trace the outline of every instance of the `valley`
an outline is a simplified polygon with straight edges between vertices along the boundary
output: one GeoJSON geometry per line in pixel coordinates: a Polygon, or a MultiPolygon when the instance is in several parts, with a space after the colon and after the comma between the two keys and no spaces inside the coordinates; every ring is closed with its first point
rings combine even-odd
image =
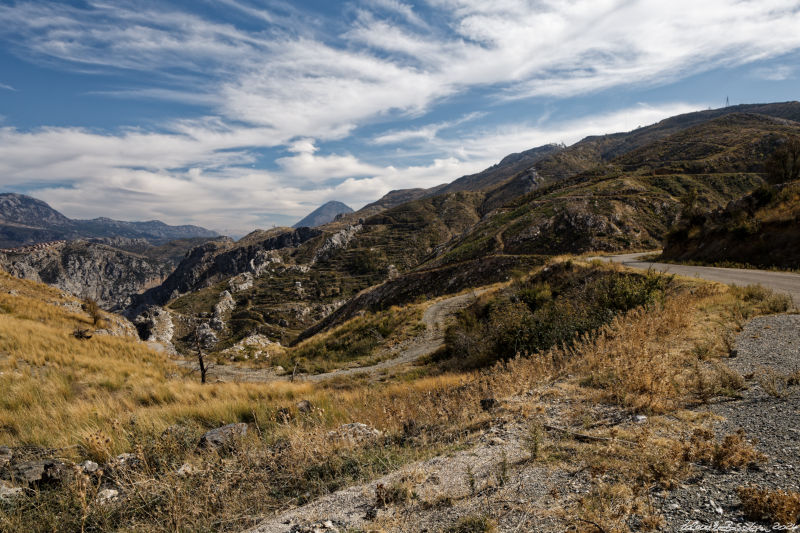
{"type": "Polygon", "coordinates": [[[800,520],[800,493],[794,427],[798,390],[797,304],[800,300],[800,274],[714,266],[740,256],[745,264],[796,269],[797,177],[775,184],[769,161],[800,134],[800,102],[733,106],[681,115],[624,133],[587,137],[572,145],[550,144],[509,155],[488,169],[434,187],[395,190],[358,210],[331,201],[294,226],[255,230],[237,241],[194,226],[69,219],[38,200],[13,194],[0,195],[3,243],[0,259],[0,531],[199,531],[306,532],[316,531],[559,532],[677,531],[690,520],[783,523],[800,520]],[[663,245],[664,260],[693,260],[698,266],[659,262],[654,256],[663,245]]]}

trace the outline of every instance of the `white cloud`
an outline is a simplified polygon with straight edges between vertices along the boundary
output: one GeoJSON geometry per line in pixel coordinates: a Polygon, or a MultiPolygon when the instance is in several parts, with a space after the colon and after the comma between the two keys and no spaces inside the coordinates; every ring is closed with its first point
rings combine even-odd
{"type": "Polygon", "coordinates": [[[795,78],[798,70],[795,65],[790,65],[783,64],[771,66],[755,68],[751,72],[754,77],[770,81],[783,81],[795,78]]]}
{"type": "Polygon", "coordinates": [[[0,83],[0,89],[13,91],[17,91],[17,89],[10,85],[2,83],[0,83]]]}
{"type": "Polygon", "coordinates": [[[26,133],[9,127],[0,128],[0,172],[7,187],[37,186],[33,194],[73,217],[106,216],[131,220],[160,219],[170,223],[192,223],[242,234],[255,228],[294,222],[325,201],[337,199],[357,209],[394,189],[433,186],[487,168],[506,155],[551,142],[571,143],[587,135],[629,129],[703,106],[678,103],[656,107],[642,106],[546,126],[524,123],[476,131],[456,138],[429,137],[424,143],[443,156],[433,158],[430,163],[410,165],[376,165],[349,154],[320,154],[312,138],[297,139],[291,146],[292,155],[278,159],[279,170],[268,172],[247,167],[256,156],[240,146],[257,146],[275,134],[271,129],[248,127],[233,128],[213,119],[180,122],[168,134],[131,131],[113,135],[72,128],[48,128],[26,133]]]}
{"type": "Polygon", "coordinates": [[[257,9],[238,0],[227,0],[230,7],[264,22],[264,28],[249,31],[156,4],[137,9],[97,3],[88,11],[63,5],[25,2],[0,7],[0,18],[7,22],[1,33],[17,37],[17,45],[43,58],[93,66],[106,66],[147,71],[167,86],[126,89],[120,95],[175,99],[204,87],[194,101],[208,105],[228,119],[275,128],[282,143],[299,136],[326,140],[347,137],[358,125],[396,113],[420,115],[440,100],[475,87],[495,87],[496,93],[510,99],[537,96],[563,97],[632,84],[657,84],[708,69],[775,57],[800,48],[800,7],[795,0],[725,0],[656,2],[617,0],[531,1],[428,0],[436,20],[446,22],[432,29],[409,4],[396,0],[379,0],[359,9],[353,28],[342,35],[343,43],[326,39],[310,22],[304,28],[295,16],[290,28],[269,10],[257,9]]]}
{"type": "Polygon", "coordinates": [[[411,140],[433,140],[440,131],[455,127],[469,121],[485,116],[485,113],[475,112],[466,115],[456,120],[430,124],[416,128],[401,130],[390,131],[379,135],[372,139],[373,144],[393,144],[404,143],[411,140]]]}
{"type": "MultiPolygon", "coordinates": [[[[800,48],[800,8],[796,0],[676,0],[668,2],[616,0],[496,0],[428,0],[424,11],[399,0],[370,0],[344,10],[356,17],[345,30],[329,30],[319,16],[283,15],[244,0],[223,0],[227,7],[248,18],[248,28],[210,20],[175,7],[145,0],[133,4],[90,1],[88,10],[57,2],[18,2],[0,5],[0,38],[24,58],[79,71],[137,72],[132,86],[95,91],[119,97],[179,101],[206,106],[208,117],[160,124],[157,131],[133,129],[104,133],[78,128],[44,128],[28,131],[0,126],[0,175],[5,186],[40,188],[42,197],[71,214],[102,215],[124,218],[161,218],[172,223],[188,220],[218,227],[245,228],[273,222],[273,212],[302,217],[311,205],[335,198],[358,207],[395,188],[435,185],[484,168],[507,154],[550,142],[572,142],[585,135],[630,129],[694,107],[678,104],[608,113],[560,124],[529,122],[525,117],[455,136],[450,129],[475,115],[374,134],[373,145],[401,145],[427,157],[409,165],[378,165],[347,149],[325,150],[325,141],[347,139],[363,126],[423,115],[448,98],[480,90],[499,100],[543,96],[559,99],[609,88],[662,83],[701,71],[779,57],[800,48]],[[289,152],[272,171],[254,170],[258,148],[283,147],[289,152]]],[[[768,80],[795,75],[790,67],[760,72],[768,80]]]]}

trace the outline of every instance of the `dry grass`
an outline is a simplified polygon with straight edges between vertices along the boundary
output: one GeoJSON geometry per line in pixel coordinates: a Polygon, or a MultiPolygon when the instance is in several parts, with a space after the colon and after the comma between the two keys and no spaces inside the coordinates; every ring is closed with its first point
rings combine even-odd
{"type": "Polygon", "coordinates": [[[298,372],[318,373],[331,371],[335,369],[354,365],[365,366],[371,365],[391,356],[389,349],[404,340],[420,333],[426,326],[420,322],[425,305],[412,304],[404,307],[393,306],[389,309],[353,318],[329,331],[318,334],[289,349],[283,354],[272,358],[272,364],[294,369],[296,363],[298,372]]]}
{"type": "Polygon", "coordinates": [[[754,487],[738,487],[737,493],[742,503],[743,512],[747,518],[753,520],[780,524],[787,527],[794,526],[800,521],[800,493],[790,491],[776,490],[754,487]]]}
{"type": "MultiPolygon", "coordinates": [[[[516,357],[479,372],[450,373],[378,385],[358,384],[342,389],[290,383],[201,385],[180,375],[168,360],[131,339],[97,336],[85,342],[75,339],[68,333],[90,317],[42,302],[60,297],[46,287],[1,277],[3,283],[23,284],[17,296],[0,294],[0,388],[0,438],[4,443],[64,447],[80,444],[68,453],[74,458],[104,458],[129,450],[142,459],[141,469],[114,478],[126,496],[114,505],[90,505],[99,485],[79,478],[62,490],[39,492],[2,519],[0,529],[11,531],[79,529],[144,531],[161,530],[238,530],[253,524],[258,517],[356,482],[372,479],[404,464],[463,444],[493,416],[480,408],[480,399],[519,397],[533,388],[553,383],[552,390],[577,411],[603,403],[634,412],[679,414],[699,401],[694,389],[698,365],[715,356],[716,348],[699,356],[694,346],[720,338],[742,313],[757,313],[763,299],[744,300],[725,288],[684,287],[660,305],[630,312],[593,334],[586,335],[567,348],[559,347],[527,357],[516,357]],[[203,428],[237,421],[249,422],[251,431],[227,457],[194,451],[203,428]],[[361,442],[330,438],[327,433],[341,423],[359,421],[384,431],[383,438],[361,442]],[[295,405],[299,399],[309,399],[315,409],[301,413],[295,405]],[[179,466],[192,463],[195,474],[178,474],[179,466]]],[[[654,422],[642,427],[596,429],[592,433],[611,440],[586,443],[567,438],[552,443],[540,426],[533,426],[532,460],[588,465],[594,476],[613,475],[615,483],[599,483],[568,512],[602,525],[607,532],[625,530],[625,516],[637,515],[641,526],[658,525],[658,517],[647,506],[648,489],[653,486],[671,487],[692,469],[679,428],[684,422],[654,422]]],[[[709,380],[731,381],[711,372],[709,380]]],[[[732,450],[743,443],[721,443],[732,450]]]]}
{"type": "Polygon", "coordinates": [[[725,436],[721,442],[716,440],[713,432],[707,429],[699,429],[694,431],[690,438],[686,440],[684,448],[685,458],[690,461],[709,465],[723,471],[753,467],[766,460],[766,456],[755,449],[756,440],[748,440],[744,432],[740,431],[734,434],[725,436]]]}

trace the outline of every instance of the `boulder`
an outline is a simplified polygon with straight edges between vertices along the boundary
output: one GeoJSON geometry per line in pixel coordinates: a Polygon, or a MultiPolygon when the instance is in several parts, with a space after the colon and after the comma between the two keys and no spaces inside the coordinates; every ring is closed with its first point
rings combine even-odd
{"type": "Polygon", "coordinates": [[[206,432],[201,438],[198,444],[198,448],[203,449],[214,449],[218,450],[232,447],[238,438],[240,438],[246,434],[248,429],[247,424],[243,423],[233,423],[206,432]]]}
{"type": "Polygon", "coordinates": [[[300,400],[296,405],[298,412],[303,413],[308,413],[312,411],[313,407],[310,401],[306,400],[300,400]]]}
{"type": "Polygon", "coordinates": [[[12,469],[12,478],[19,482],[24,482],[31,486],[57,485],[63,482],[69,474],[70,470],[69,466],[62,462],[54,460],[40,460],[19,463],[14,465],[12,469]]]}
{"type": "Polygon", "coordinates": [[[87,460],[79,465],[84,474],[93,474],[98,471],[100,467],[95,461],[87,460]]]}
{"type": "Polygon", "coordinates": [[[108,487],[100,490],[97,494],[96,498],[96,502],[100,504],[104,504],[112,502],[118,498],[121,492],[117,489],[108,487]]]}
{"type": "Polygon", "coordinates": [[[139,468],[142,464],[140,459],[136,454],[130,453],[123,453],[113,458],[107,463],[106,468],[109,471],[118,475],[130,470],[139,468]]]}

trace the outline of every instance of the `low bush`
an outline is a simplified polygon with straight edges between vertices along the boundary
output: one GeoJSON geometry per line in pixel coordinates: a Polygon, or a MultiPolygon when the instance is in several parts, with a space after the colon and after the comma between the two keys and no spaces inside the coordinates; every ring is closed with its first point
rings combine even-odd
{"type": "Polygon", "coordinates": [[[742,509],[745,516],[751,520],[780,524],[784,526],[793,526],[800,521],[800,493],[781,490],[773,490],[755,487],[738,487],[737,492],[738,496],[742,503],[742,509]]]}
{"type": "Polygon", "coordinates": [[[570,344],[575,338],[608,323],[617,315],[638,307],[652,305],[661,301],[670,283],[671,277],[653,273],[630,273],[599,265],[579,266],[566,262],[552,265],[538,274],[526,280],[519,280],[498,296],[478,302],[458,315],[457,323],[446,330],[447,356],[452,359],[450,363],[462,368],[476,368],[489,365],[498,360],[539,352],[560,344],[570,344]]]}

